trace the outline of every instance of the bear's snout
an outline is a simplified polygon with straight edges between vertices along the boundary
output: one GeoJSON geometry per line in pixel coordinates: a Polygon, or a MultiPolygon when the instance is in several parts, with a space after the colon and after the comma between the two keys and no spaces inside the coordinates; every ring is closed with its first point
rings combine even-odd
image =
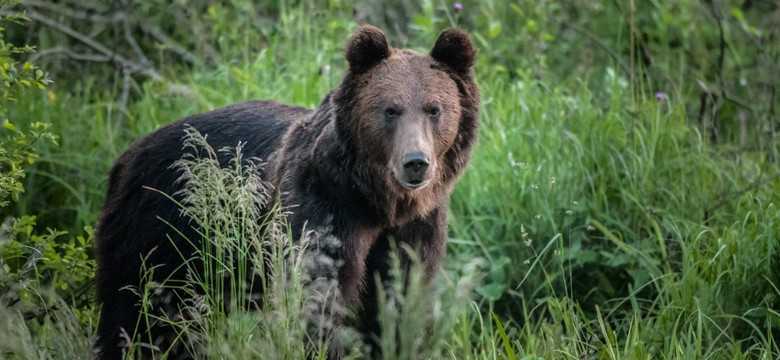
{"type": "Polygon", "coordinates": [[[426,155],[418,152],[405,155],[403,165],[405,177],[410,184],[421,184],[425,178],[425,174],[429,166],[429,162],[426,155]]]}
{"type": "Polygon", "coordinates": [[[431,177],[429,173],[430,165],[429,157],[424,152],[412,152],[404,155],[400,164],[400,171],[395,171],[396,178],[402,186],[408,189],[419,189],[426,186],[431,181],[431,177]]]}

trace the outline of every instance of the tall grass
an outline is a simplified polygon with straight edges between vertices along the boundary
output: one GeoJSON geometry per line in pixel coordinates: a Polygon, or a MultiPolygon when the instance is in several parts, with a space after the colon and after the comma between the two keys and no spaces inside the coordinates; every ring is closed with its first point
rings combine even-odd
{"type": "Polygon", "coordinates": [[[51,315],[31,320],[27,319],[16,309],[9,309],[0,305],[0,357],[7,359],[76,359],[89,358],[94,337],[94,327],[89,326],[85,327],[81,321],[81,317],[72,310],[66,302],[59,302],[51,315]]]}
{"type": "MultiPolygon", "coordinates": [[[[282,211],[270,204],[272,187],[259,176],[263,165],[258,159],[245,159],[240,142],[235,148],[214,149],[209,146],[205,136],[188,127],[183,138],[185,153],[173,166],[183,175],[179,178],[181,202],[176,204],[198,230],[198,239],[186,239],[195,250],[193,255],[182,254],[181,262],[188,274],[185,280],[171,279],[160,284],[143,283],[135,290],[141,298],[143,323],[161,322],[175,329],[180,344],[193,354],[202,354],[212,357],[249,358],[307,358],[307,350],[303,346],[306,334],[301,322],[305,301],[302,284],[301,249],[290,241],[285,230],[282,211]],[[167,290],[177,290],[184,308],[162,316],[147,305],[155,303],[154,298],[167,290]],[[220,166],[217,152],[223,152],[230,160],[225,169],[220,166]],[[269,207],[271,211],[263,213],[269,207]]],[[[134,341],[127,352],[132,355],[151,344],[146,338],[133,336],[134,341]]]]}
{"type": "MultiPolygon", "coordinates": [[[[560,13],[557,5],[542,1],[516,8],[490,0],[468,21],[464,13],[441,15],[440,9],[450,4],[424,1],[401,37],[410,48],[428,49],[440,28],[460,21],[472,31],[481,51],[476,70],[483,97],[481,137],[469,169],[456,187],[451,203],[449,256],[433,290],[433,302],[425,302],[428,291],[389,286],[382,305],[385,334],[400,333],[379,340],[385,349],[404,347],[399,352],[409,358],[492,359],[577,358],[633,359],[780,358],[780,220],[780,175],[776,164],[763,155],[779,151],[761,137],[758,150],[745,151],[728,138],[716,145],[696,125],[688,89],[699,87],[671,47],[650,73],[665,73],[666,98],[654,98],[655,87],[641,76],[630,77],[613,55],[585,50],[581,64],[566,57],[567,51],[593,45],[587,38],[571,41],[572,32],[564,33],[561,46],[549,39],[554,28],[545,21],[560,13]],[[524,20],[517,28],[509,25],[514,19],[524,20]],[[537,57],[534,49],[550,49],[537,57]]],[[[120,89],[103,89],[86,80],[77,84],[56,84],[38,99],[20,99],[12,115],[48,121],[61,137],[57,147],[43,145],[41,159],[26,177],[27,195],[17,204],[19,213],[39,213],[43,222],[79,234],[95,220],[111,163],[133,140],[179,117],[256,97],[313,107],[337,84],[345,65],[341,53],[342,44],[354,24],[337,15],[327,16],[315,11],[313,2],[296,7],[282,2],[277,33],[238,33],[230,29],[230,37],[242,41],[222,44],[226,61],[211,67],[199,64],[187,72],[171,71],[171,80],[187,90],[172,92],[166,84],[132,83],[132,101],[122,110],[115,101],[120,89]]],[[[272,267],[269,295],[260,310],[220,312],[226,298],[253,300],[240,295],[248,284],[225,287],[216,277],[193,279],[200,287],[215,291],[205,303],[209,313],[197,327],[182,326],[212,358],[248,357],[300,358],[305,355],[305,332],[297,320],[305,296],[289,254],[272,267]]],[[[87,354],[91,331],[83,316],[59,312],[55,321],[23,322],[18,309],[1,309],[0,356],[15,358],[58,358],[50,349],[70,342],[74,354],[87,354]]],[[[194,201],[186,211],[203,223],[205,237],[218,244],[250,246],[246,239],[260,240],[251,211],[232,219],[233,228],[214,218],[194,201]]],[[[606,33],[616,24],[596,17],[600,5],[587,3],[593,12],[581,19],[604,25],[597,32],[609,47],[629,43],[627,29],[606,33]]],[[[211,172],[247,184],[243,166],[211,172]]],[[[684,7],[674,25],[694,26],[690,7],[684,7]]],[[[214,201],[223,197],[206,186],[190,192],[214,201]]],[[[341,2],[328,3],[338,15],[347,11],[341,2]]],[[[653,2],[665,17],[673,7],[653,2]]],[[[670,41],[679,36],[672,32],[657,34],[670,41]]],[[[607,8],[608,13],[620,18],[622,9],[607,8]]]]}

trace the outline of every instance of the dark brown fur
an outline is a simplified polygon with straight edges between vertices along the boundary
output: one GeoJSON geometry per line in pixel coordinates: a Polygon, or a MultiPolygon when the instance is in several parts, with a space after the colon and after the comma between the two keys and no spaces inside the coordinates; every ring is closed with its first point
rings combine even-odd
{"type": "MultiPolygon", "coordinates": [[[[328,315],[330,324],[320,336],[329,337],[342,322],[345,307],[357,309],[356,327],[370,338],[378,333],[375,285],[367,280],[372,273],[388,279],[389,238],[418,250],[430,278],[435,274],[445,250],[447,235],[446,216],[448,200],[455,182],[467,164],[478,132],[479,92],[471,70],[476,55],[469,36],[460,30],[450,29],[441,34],[430,55],[389,48],[383,32],[371,26],[361,26],[348,41],[345,54],[350,66],[341,84],[313,111],[267,102],[251,102],[184,119],[163,128],[135,144],[117,162],[111,174],[108,196],[98,227],[98,298],[103,307],[99,327],[98,358],[119,358],[119,328],[132,333],[138,314],[135,296],[121,287],[139,285],[140,258],[146,256],[147,266],[158,265],[154,280],[184,278],[177,268],[181,261],[165,234],[183,247],[183,241],[158,219],[159,215],[189,236],[195,235],[172,202],[142,187],[149,186],[170,194],[176,193],[178,173],[168,167],[181,156],[183,129],[188,125],[207,135],[212,147],[234,146],[239,140],[246,141],[245,156],[270,160],[265,177],[276,187],[282,206],[293,206],[287,219],[294,239],[302,239],[305,230],[313,230],[313,253],[329,257],[339,267],[329,270],[315,263],[310,264],[306,287],[313,291],[336,281],[338,290],[330,298],[313,303],[313,313],[328,315]],[[408,154],[424,156],[430,166],[410,176],[408,154]],[[323,239],[338,239],[328,245],[323,239]]],[[[167,330],[157,324],[141,323],[142,331],[153,338],[165,338],[167,330]]],[[[337,345],[331,354],[335,358],[342,356],[337,345]]]]}

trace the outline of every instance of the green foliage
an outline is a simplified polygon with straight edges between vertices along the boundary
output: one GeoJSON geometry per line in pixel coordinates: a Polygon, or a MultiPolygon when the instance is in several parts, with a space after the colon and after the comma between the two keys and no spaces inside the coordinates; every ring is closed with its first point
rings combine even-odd
{"type": "MultiPolygon", "coordinates": [[[[90,296],[88,290],[94,278],[94,260],[90,259],[92,232],[90,228],[84,229],[86,235],[79,235],[69,241],[61,240],[68,232],[49,229],[42,235],[35,231],[37,216],[9,214],[0,226],[0,310],[8,321],[18,321],[21,316],[51,320],[50,311],[56,308],[88,303],[90,296]]],[[[18,201],[25,191],[24,179],[30,168],[40,157],[36,147],[44,141],[56,145],[56,136],[50,131],[48,123],[25,117],[9,117],[9,106],[35,97],[37,90],[43,90],[50,82],[44,71],[28,62],[20,63],[16,58],[33,53],[33,48],[29,46],[19,47],[5,40],[5,26],[10,23],[23,24],[28,20],[24,15],[4,12],[13,1],[1,1],[0,8],[4,11],[0,18],[0,119],[3,123],[0,133],[0,208],[8,207],[12,202],[18,201]]],[[[83,324],[90,323],[94,314],[90,308],[78,307],[68,312],[69,316],[64,320],[83,324]]],[[[32,330],[16,325],[12,328],[3,326],[3,330],[28,332],[32,330]]],[[[52,331],[65,335],[65,329],[55,325],[52,331]]],[[[22,350],[28,344],[14,344],[22,350]]],[[[54,338],[54,343],[61,342],[62,338],[54,338]]],[[[89,343],[82,339],[74,343],[89,343]]],[[[37,334],[44,330],[33,330],[37,334]]]]}
{"type": "MultiPolygon", "coordinates": [[[[24,192],[23,180],[26,168],[34,163],[39,157],[32,145],[41,138],[54,142],[56,137],[48,131],[49,124],[39,122],[35,122],[30,125],[30,129],[26,131],[20,130],[10,121],[4,117],[3,122],[3,128],[0,132],[0,207],[8,206],[10,202],[19,200],[19,196],[24,192]]],[[[0,114],[5,113],[6,108],[0,104],[0,114]]]]}
{"type": "MultiPolygon", "coordinates": [[[[50,52],[37,59],[58,81],[49,87],[49,96],[19,96],[7,112],[13,127],[24,132],[18,145],[0,146],[0,159],[25,171],[5,185],[6,199],[18,199],[0,210],[13,217],[35,213],[39,226],[66,229],[70,235],[15,232],[20,244],[49,243],[62,262],[84,259],[78,248],[92,246],[87,226],[93,223],[103,199],[109,165],[133,140],[177,118],[253,98],[267,98],[312,107],[337,84],[345,65],[341,54],[343,41],[358,22],[367,21],[385,28],[393,45],[425,51],[442,28],[458,25],[472,33],[480,51],[476,70],[483,96],[481,141],[451,201],[449,258],[436,288],[442,303],[431,311],[445,310],[454,290],[473,288],[465,279],[483,278],[473,294],[476,302],[462,311],[444,314],[453,326],[418,338],[432,339],[429,348],[406,338],[406,349],[434,357],[486,359],[589,358],[628,359],[665,358],[778,358],[780,325],[779,211],[780,193],[777,78],[780,55],[780,9],[770,1],[628,1],[624,2],[464,1],[458,10],[448,1],[272,1],[261,4],[246,2],[97,1],[53,3],[31,1],[22,5],[39,25],[23,37],[50,52]],[[90,37],[136,66],[132,72],[114,56],[91,62],[67,54],[92,54],[96,50],[58,28],[41,25],[44,17],[90,37]],[[43,131],[59,135],[59,145],[37,139],[43,131]],[[27,156],[34,151],[41,156],[31,168],[27,156]],[[20,148],[19,156],[3,155],[20,148]]],[[[209,349],[211,357],[242,357],[282,346],[278,354],[302,355],[291,309],[213,318],[207,335],[219,346],[209,349]]],[[[385,304],[386,323],[408,333],[429,308],[390,287],[385,304]]],[[[16,316],[16,339],[30,339],[54,328],[28,322],[22,329],[16,316]]],[[[12,269],[23,268],[37,246],[4,246],[17,252],[12,269]]],[[[271,307],[278,310],[301,299],[290,286],[271,307]]],[[[45,342],[22,342],[30,349],[28,358],[37,358],[45,342]]],[[[89,276],[89,262],[67,286],[72,289],[89,276]]],[[[42,282],[61,286],[62,276],[45,275],[42,282]]],[[[10,145],[18,132],[0,128],[10,145]]],[[[51,264],[53,274],[71,270],[51,264]]]]}
{"type": "Polygon", "coordinates": [[[93,246],[93,232],[91,228],[84,229],[86,235],[80,235],[70,240],[67,232],[48,229],[45,234],[35,234],[36,218],[32,216],[23,216],[19,218],[9,218],[0,227],[0,307],[8,307],[23,312],[28,316],[45,316],[53,309],[62,306],[62,299],[69,306],[74,306],[73,312],[84,325],[94,320],[94,311],[87,307],[92,298],[90,291],[94,280],[95,262],[88,253],[93,246]]]}
{"type": "MultiPolygon", "coordinates": [[[[28,62],[20,63],[15,58],[32,52],[33,48],[29,46],[20,47],[5,41],[5,24],[10,23],[22,24],[29,19],[19,14],[2,14],[0,18],[0,119],[3,123],[3,127],[0,131],[0,208],[8,205],[10,200],[16,201],[25,190],[21,180],[24,176],[26,167],[34,163],[38,156],[31,147],[38,139],[43,138],[54,142],[54,135],[47,131],[48,125],[37,121],[30,124],[29,130],[18,129],[19,121],[12,121],[7,118],[9,104],[14,102],[30,88],[44,89],[50,82],[42,70],[28,62]]],[[[0,8],[6,8],[12,1],[6,0],[0,2],[0,8]]]]}

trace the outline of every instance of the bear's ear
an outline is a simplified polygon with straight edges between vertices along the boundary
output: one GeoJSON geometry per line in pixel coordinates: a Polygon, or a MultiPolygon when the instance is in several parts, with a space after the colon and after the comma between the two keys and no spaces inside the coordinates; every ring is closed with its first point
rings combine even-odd
{"type": "Polygon", "coordinates": [[[444,31],[440,34],[430,54],[434,59],[446,65],[457,72],[465,73],[474,65],[476,52],[469,34],[462,30],[456,28],[452,28],[444,31]]]}
{"type": "Polygon", "coordinates": [[[368,69],[390,56],[390,49],[386,37],[380,29],[370,25],[361,25],[351,36],[347,43],[345,54],[346,59],[350,66],[350,70],[358,72],[363,71],[368,69]]]}

